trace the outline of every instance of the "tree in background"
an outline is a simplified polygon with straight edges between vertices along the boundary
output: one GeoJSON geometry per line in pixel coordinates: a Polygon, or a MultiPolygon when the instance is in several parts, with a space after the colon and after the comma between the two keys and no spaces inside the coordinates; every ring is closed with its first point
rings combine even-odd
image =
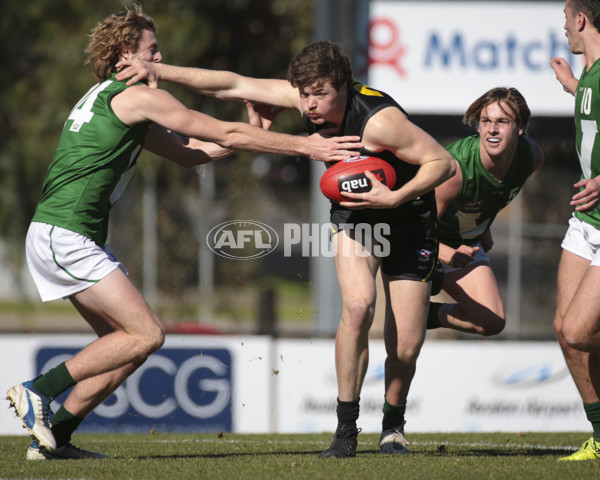
{"type": "MultiPolygon", "coordinates": [[[[44,175],[56,147],[63,122],[76,101],[92,85],[94,78],[91,69],[83,66],[87,35],[96,22],[115,11],[122,10],[124,3],[117,1],[91,2],[84,0],[33,0],[26,2],[5,2],[0,20],[0,55],[3,73],[0,79],[0,103],[2,110],[0,117],[0,238],[7,248],[8,258],[1,260],[18,272],[24,263],[24,236],[39,196],[44,175]]],[[[236,71],[250,76],[284,77],[290,57],[312,38],[312,0],[289,1],[285,0],[139,0],[144,11],[155,18],[159,26],[158,35],[161,52],[167,63],[236,71]]],[[[245,120],[245,112],[240,104],[219,102],[164,85],[188,106],[226,120],[245,120]]],[[[168,188],[191,181],[195,172],[179,172],[146,156],[140,158],[139,164],[142,169],[147,162],[159,169],[159,187],[168,188]]],[[[249,163],[238,157],[232,181],[238,180],[236,189],[256,190],[257,186],[248,173],[249,163]]],[[[278,130],[289,130],[293,122],[285,117],[278,124],[278,130]]]]}

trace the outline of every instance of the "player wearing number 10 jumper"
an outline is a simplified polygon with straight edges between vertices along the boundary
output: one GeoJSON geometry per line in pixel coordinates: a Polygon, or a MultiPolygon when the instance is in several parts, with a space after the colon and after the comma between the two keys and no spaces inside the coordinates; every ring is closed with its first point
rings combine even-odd
{"type": "Polygon", "coordinates": [[[569,227],[561,245],[563,249],[558,271],[557,294],[557,307],[554,322],[554,328],[569,370],[581,396],[585,413],[593,429],[593,436],[574,454],[560,459],[567,461],[600,461],[600,303],[599,299],[600,281],[600,140],[599,133],[600,113],[600,2],[588,0],[567,0],[564,9],[566,34],[571,52],[585,55],[585,64],[579,80],[575,79],[568,63],[563,58],[552,58],[551,65],[565,90],[576,96],[575,107],[576,145],[582,171],[581,179],[573,186],[578,190],[569,203],[575,210],[569,222],[569,227]]]}

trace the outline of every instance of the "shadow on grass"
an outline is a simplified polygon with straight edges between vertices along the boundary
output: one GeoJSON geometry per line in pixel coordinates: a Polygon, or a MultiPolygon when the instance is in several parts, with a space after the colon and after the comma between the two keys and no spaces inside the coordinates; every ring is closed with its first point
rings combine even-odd
{"type": "MultiPolygon", "coordinates": [[[[572,454],[575,450],[568,448],[554,449],[530,447],[524,448],[509,448],[505,449],[497,448],[447,449],[444,445],[440,445],[435,451],[427,450],[411,450],[408,457],[468,457],[517,457],[540,456],[560,457],[572,454]]],[[[313,456],[317,457],[323,450],[316,450],[314,451],[289,451],[255,452],[217,453],[211,453],[185,454],[138,456],[134,458],[141,459],[211,459],[260,456],[281,456],[285,455],[294,456],[313,456]]],[[[382,455],[378,449],[359,449],[357,452],[357,457],[364,455],[382,455]]],[[[408,458],[403,455],[398,455],[399,458],[408,458]]],[[[394,455],[384,454],[393,459],[394,455]]]]}
{"type": "MultiPolygon", "coordinates": [[[[293,456],[318,456],[323,450],[317,450],[315,451],[304,451],[292,452],[288,451],[258,452],[246,452],[224,453],[213,453],[183,454],[161,455],[145,455],[133,457],[140,460],[153,459],[155,460],[160,459],[213,459],[242,457],[255,457],[282,456],[286,455],[293,456]]],[[[118,457],[112,457],[116,459],[118,457]]]]}
{"type": "MultiPolygon", "coordinates": [[[[442,457],[504,457],[527,456],[556,456],[560,457],[572,454],[575,450],[568,448],[552,448],[552,449],[541,447],[538,448],[529,446],[522,448],[517,448],[513,447],[507,448],[448,448],[444,445],[439,445],[436,451],[411,449],[410,455],[442,457]]],[[[375,449],[371,450],[364,450],[358,453],[365,453],[378,454],[378,450],[375,449]]]]}

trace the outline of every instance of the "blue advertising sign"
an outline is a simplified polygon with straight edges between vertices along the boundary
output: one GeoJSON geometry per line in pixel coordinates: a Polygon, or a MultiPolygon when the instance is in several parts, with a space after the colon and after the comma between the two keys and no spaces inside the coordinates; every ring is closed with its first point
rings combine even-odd
{"type": "MultiPolygon", "coordinates": [[[[183,349],[163,348],[149,357],[124,383],[86,418],[77,431],[81,433],[119,432],[128,433],[147,433],[152,429],[162,432],[209,432],[232,431],[232,359],[228,349],[183,349]]],[[[80,349],[66,348],[42,348],[36,354],[36,372],[42,373],[73,356],[80,349]]],[[[54,412],[69,392],[64,392],[52,405],[54,412]]]]}

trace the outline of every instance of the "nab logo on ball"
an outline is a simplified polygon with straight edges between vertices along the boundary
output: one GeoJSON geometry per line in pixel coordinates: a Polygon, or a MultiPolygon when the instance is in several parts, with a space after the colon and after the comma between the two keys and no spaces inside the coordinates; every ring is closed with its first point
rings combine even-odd
{"type": "Polygon", "coordinates": [[[352,201],[341,195],[341,192],[356,193],[361,193],[370,191],[372,187],[371,181],[365,176],[365,171],[369,171],[375,175],[378,181],[390,188],[394,188],[396,181],[396,174],[392,165],[381,158],[368,156],[357,156],[336,163],[325,171],[320,181],[320,187],[323,194],[331,200],[338,203],[344,201],[352,201]]]}
{"type": "Polygon", "coordinates": [[[265,256],[272,252],[277,246],[279,241],[278,236],[274,229],[264,223],[244,220],[236,220],[222,223],[212,228],[207,235],[207,243],[210,249],[216,254],[225,258],[241,260],[246,260],[260,258],[265,256]]]}
{"type": "MultiPolygon", "coordinates": [[[[366,177],[363,172],[360,174],[339,178],[338,179],[338,183],[339,191],[343,191],[353,193],[360,193],[368,191],[372,188],[371,182],[366,177]]],[[[383,169],[379,169],[377,170],[370,170],[377,178],[381,182],[387,185],[386,176],[383,169]]]]}
{"type": "Polygon", "coordinates": [[[356,157],[351,157],[342,161],[345,163],[350,163],[362,161],[367,159],[371,157],[368,156],[354,156],[356,157]]]}

